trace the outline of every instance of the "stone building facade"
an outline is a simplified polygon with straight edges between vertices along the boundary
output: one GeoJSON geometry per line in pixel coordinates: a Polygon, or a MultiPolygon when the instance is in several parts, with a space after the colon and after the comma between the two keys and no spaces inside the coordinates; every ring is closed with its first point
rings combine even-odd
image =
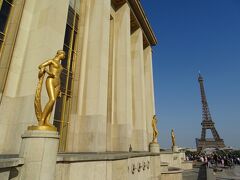
{"type": "MultiPolygon", "coordinates": [[[[4,179],[25,180],[24,172],[38,178],[39,161],[32,164],[31,171],[26,171],[27,163],[26,158],[19,156],[22,135],[29,125],[37,123],[33,105],[37,81],[38,65],[50,58],[54,57],[57,50],[62,49],[67,53],[66,60],[62,61],[63,71],[61,75],[61,92],[62,96],[58,98],[51,117],[53,124],[57,127],[60,137],[54,180],[72,180],[83,178],[87,180],[100,179],[106,179],[110,180],[117,179],[160,179],[161,174],[159,153],[149,153],[149,145],[152,140],[152,118],[155,113],[152,66],[152,46],[156,45],[157,41],[144,12],[139,0],[6,0],[2,0],[0,4],[0,135],[0,177],[4,179]],[[129,152],[130,144],[133,152],[129,152]]],[[[48,98],[46,92],[43,92],[43,106],[48,98]]],[[[39,149],[35,148],[37,154],[39,149]]]]}
{"type": "MultiPolygon", "coordinates": [[[[58,99],[52,118],[61,135],[60,152],[95,152],[118,151],[128,151],[130,143],[135,151],[147,151],[152,135],[151,118],[155,114],[152,71],[152,53],[151,46],[157,44],[156,39],[146,17],[139,1],[135,0],[128,1],[120,0],[50,0],[33,1],[27,0],[3,0],[1,11],[6,11],[6,6],[10,4],[9,14],[2,12],[3,18],[7,18],[5,28],[2,32],[5,36],[1,45],[0,70],[1,75],[0,128],[1,135],[0,146],[0,153],[18,153],[22,134],[27,126],[36,123],[33,104],[37,81],[38,65],[47,59],[52,58],[58,49],[63,49],[67,54],[66,61],[62,62],[64,69],[62,76],[62,84],[61,89],[63,96],[58,99]]],[[[45,100],[48,98],[45,92],[45,100]]]]}

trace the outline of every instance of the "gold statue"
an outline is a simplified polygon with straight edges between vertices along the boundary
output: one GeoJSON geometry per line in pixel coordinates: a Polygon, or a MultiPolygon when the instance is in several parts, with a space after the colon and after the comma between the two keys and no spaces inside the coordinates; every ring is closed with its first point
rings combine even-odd
{"type": "Polygon", "coordinates": [[[175,143],[175,136],[173,128],[171,131],[172,145],[173,148],[176,144],[175,143]]]}
{"type": "Polygon", "coordinates": [[[34,104],[35,109],[35,113],[38,121],[38,126],[31,126],[27,128],[30,130],[50,130],[55,131],[57,130],[49,121],[55,102],[58,96],[61,96],[60,91],[60,75],[62,71],[63,68],[60,62],[65,59],[65,52],[61,50],[58,50],[54,58],[46,61],[40,65],[38,66],[39,70],[38,77],[39,81],[37,87],[34,104]],[[44,77],[47,72],[48,76],[46,80],[46,88],[49,99],[46,105],[45,106],[43,111],[42,112],[41,103],[41,94],[44,77]]]}
{"type": "Polygon", "coordinates": [[[153,138],[152,143],[158,143],[157,140],[158,133],[157,124],[157,120],[156,115],[154,115],[152,121],[153,134],[153,138]]]}

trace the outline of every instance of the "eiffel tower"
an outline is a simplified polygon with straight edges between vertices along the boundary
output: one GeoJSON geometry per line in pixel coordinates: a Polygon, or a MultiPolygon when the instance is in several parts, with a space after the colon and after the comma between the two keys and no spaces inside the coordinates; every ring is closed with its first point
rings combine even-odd
{"type": "Polygon", "coordinates": [[[213,147],[217,148],[221,148],[225,147],[225,145],[223,139],[221,139],[214,125],[214,123],[212,120],[212,118],[209,109],[205,92],[204,87],[203,80],[204,82],[203,78],[199,72],[199,74],[198,81],[200,85],[201,96],[202,104],[202,124],[201,122],[202,128],[201,137],[200,139],[196,139],[196,142],[197,150],[200,151],[206,148],[210,148],[213,147]],[[206,130],[210,129],[213,136],[213,138],[211,139],[207,139],[206,136],[206,130]]]}

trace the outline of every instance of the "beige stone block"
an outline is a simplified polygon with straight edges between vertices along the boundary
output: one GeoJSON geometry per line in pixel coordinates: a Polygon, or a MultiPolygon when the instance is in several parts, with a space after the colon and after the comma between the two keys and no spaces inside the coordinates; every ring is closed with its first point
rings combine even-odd
{"type": "Polygon", "coordinates": [[[28,96],[15,98],[11,98],[4,96],[0,108],[0,113],[1,119],[0,121],[3,121],[8,124],[28,123],[35,121],[35,116],[33,103],[34,101],[34,96],[32,95],[33,96],[28,96]],[[13,111],[14,109],[14,113],[13,111]]]}
{"type": "Polygon", "coordinates": [[[71,114],[70,117],[70,119],[68,127],[67,141],[65,142],[67,142],[66,151],[69,152],[73,152],[78,151],[78,144],[80,136],[79,137],[79,132],[81,128],[80,124],[78,123],[80,123],[78,119],[78,116],[75,114],[71,114]]]}
{"type": "Polygon", "coordinates": [[[0,124],[4,124],[7,125],[5,131],[0,131],[5,134],[5,142],[0,143],[0,152],[3,153],[18,153],[19,151],[20,144],[21,140],[21,135],[27,128],[30,125],[37,123],[35,116],[33,104],[33,101],[34,97],[32,96],[25,97],[19,98],[9,98],[5,96],[4,96],[2,100],[2,103],[0,107],[0,124]]]}
{"type": "Polygon", "coordinates": [[[168,166],[174,167],[181,168],[182,161],[181,156],[181,154],[179,153],[173,153],[167,152],[165,153],[161,153],[160,158],[161,156],[161,162],[166,162],[170,165],[168,166]]]}
{"type": "Polygon", "coordinates": [[[176,172],[172,172],[171,174],[171,172],[167,173],[163,173],[161,176],[161,179],[166,180],[182,180],[182,172],[181,171],[177,173],[176,172]]]}
{"type": "Polygon", "coordinates": [[[57,132],[49,131],[40,131],[34,130],[36,131],[25,131],[25,132],[22,136],[23,139],[21,148],[19,156],[24,158],[24,165],[23,169],[21,173],[21,180],[54,180],[55,176],[55,170],[56,162],[58,147],[58,134],[57,132]]]}
{"type": "Polygon", "coordinates": [[[25,6],[24,10],[30,13],[31,14],[33,14],[34,11],[36,11],[35,5],[36,7],[36,3],[34,0],[33,2],[29,2],[25,4],[25,6]]]}
{"type": "Polygon", "coordinates": [[[131,143],[131,139],[132,133],[129,124],[113,124],[111,127],[112,145],[112,150],[115,151],[128,151],[131,143]]]}
{"type": "MultiPolygon", "coordinates": [[[[16,112],[15,106],[16,104],[11,103],[10,105],[11,100],[12,101],[14,100],[11,98],[7,98],[3,96],[2,101],[0,108],[0,122],[4,124],[8,124],[13,121],[10,120],[17,114],[14,114],[19,112],[17,110],[16,112]],[[15,113],[12,113],[13,108],[15,111],[15,113]],[[10,107],[9,109],[7,108],[10,107]]],[[[17,101],[15,98],[15,103],[17,103],[17,101]]]]}
{"type": "Polygon", "coordinates": [[[5,139],[8,143],[3,146],[2,152],[4,153],[8,153],[12,154],[20,152],[19,151],[21,140],[21,134],[28,128],[26,127],[30,124],[21,123],[19,124],[8,124],[8,127],[5,139]]]}
{"type": "Polygon", "coordinates": [[[159,180],[161,176],[160,167],[160,156],[151,156],[150,158],[150,162],[151,176],[153,178],[157,178],[155,179],[159,178],[159,180]]]}
{"type": "Polygon", "coordinates": [[[106,180],[112,180],[112,178],[114,175],[112,169],[112,162],[111,161],[107,161],[106,164],[106,169],[107,167],[106,171],[107,170],[106,176],[106,180]]]}
{"type": "Polygon", "coordinates": [[[2,152],[4,148],[5,150],[5,146],[8,146],[4,143],[6,143],[6,139],[8,127],[8,125],[1,122],[0,125],[0,138],[1,136],[0,141],[0,149],[2,152]]]}
{"type": "MultiPolygon", "coordinates": [[[[32,27],[33,17],[34,19],[34,15],[30,10],[29,12],[28,5],[31,4],[33,5],[34,3],[32,0],[31,2],[25,3],[24,11],[23,12],[21,21],[20,25],[20,29],[23,30],[28,31],[32,28],[35,28],[34,26],[32,27]]],[[[35,8],[30,9],[32,10],[35,8]]]]}
{"type": "Polygon", "coordinates": [[[193,169],[193,162],[191,161],[185,161],[181,162],[181,169],[184,170],[189,170],[193,169]]]}
{"type": "Polygon", "coordinates": [[[76,152],[83,151],[95,151],[93,152],[100,151],[104,151],[106,148],[106,126],[105,121],[106,117],[100,115],[92,116],[79,116],[73,115],[72,114],[71,119],[69,126],[68,136],[67,147],[67,151],[72,151],[76,152]]]}
{"type": "Polygon", "coordinates": [[[107,177],[106,170],[107,166],[106,168],[106,162],[102,162],[100,163],[96,163],[94,171],[94,176],[93,180],[96,179],[102,180],[106,180],[106,175],[107,177]]]}
{"type": "Polygon", "coordinates": [[[112,180],[121,180],[128,179],[128,164],[127,160],[122,160],[118,161],[113,161],[112,164],[112,180]]]}
{"type": "Polygon", "coordinates": [[[47,152],[42,155],[42,161],[41,172],[42,176],[41,179],[43,180],[48,179],[50,173],[51,178],[55,176],[55,172],[53,167],[52,167],[56,162],[56,153],[58,150],[58,144],[55,139],[45,139],[44,142],[44,147],[45,145],[44,152],[47,152]],[[55,151],[51,150],[54,149],[55,149],[55,151]],[[46,173],[44,172],[48,172],[48,174],[46,173]],[[50,171],[52,172],[49,172],[50,171]]]}
{"type": "Polygon", "coordinates": [[[20,75],[13,72],[9,71],[5,87],[4,95],[8,96],[13,97],[16,95],[16,92],[20,77],[18,76],[20,75]]]}
{"type": "Polygon", "coordinates": [[[30,162],[34,162],[34,161],[38,162],[42,160],[44,144],[44,140],[43,138],[39,138],[37,142],[35,139],[30,139],[24,143],[24,147],[27,149],[23,152],[20,152],[24,154],[20,154],[21,157],[25,157],[29,155],[31,156],[27,159],[26,158],[26,163],[27,163],[29,159],[30,162]]]}
{"type": "Polygon", "coordinates": [[[0,169],[0,179],[3,180],[9,180],[9,177],[10,171],[5,169],[4,171],[4,169],[0,169]]]}
{"type": "Polygon", "coordinates": [[[67,164],[57,163],[56,166],[56,171],[55,180],[69,180],[69,172],[70,174],[69,168],[69,164],[67,164]]]}
{"type": "Polygon", "coordinates": [[[11,65],[10,67],[11,71],[18,71],[22,70],[17,68],[21,68],[23,66],[22,61],[16,60],[15,59],[15,58],[24,59],[23,54],[24,51],[25,53],[27,46],[29,31],[27,30],[22,29],[24,28],[19,28],[19,35],[17,37],[17,41],[16,39],[15,46],[17,48],[14,48],[14,52],[13,52],[11,64],[14,63],[14,66],[11,65]],[[15,68],[13,67],[18,66],[15,68]]]}
{"type": "Polygon", "coordinates": [[[86,180],[93,180],[97,179],[101,180],[105,180],[107,175],[106,174],[106,162],[103,162],[100,161],[96,162],[88,162],[74,163],[70,165],[70,178],[68,179],[75,180],[81,179],[83,178],[86,180]]]}
{"type": "Polygon", "coordinates": [[[41,163],[39,162],[31,162],[33,163],[26,164],[25,163],[24,168],[21,173],[24,173],[21,176],[20,180],[29,180],[27,179],[31,178],[31,180],[39,180],[40,178],[40,174],[41,176],[39,169],[41,169],[41,163]]]}
{"type": "Polygon", "coordinates": [[[133,130],[132,139],[132,146],[135,151],[148,151],[148,146],[146,145],[147,141],[147,137],[146,130],[142,129],[135,129],[133,130]]]}

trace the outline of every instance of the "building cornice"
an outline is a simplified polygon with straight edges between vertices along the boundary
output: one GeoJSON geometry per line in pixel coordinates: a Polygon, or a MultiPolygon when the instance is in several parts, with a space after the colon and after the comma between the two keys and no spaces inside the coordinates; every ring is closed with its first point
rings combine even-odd
{"type": "Polygon", "coordinates": [[[131,10],[131,31],[132,33],[140,27],[142,28],[143,34],[144,48],[146,48],[148,46],[153,46],[157,44],[157,39],[154,33],[146,16],[142,6],[139,0],[112,0],[112,5],[113,5],[115,10],[118,10],[123,4],[128,3],[129,6],[131,10]]]}
{"type": "Polygon", "coordinates": [[[139,0],[127,0],[129,5],[130,5],[132,12],[137,20],[143,31],[144,35],[145,35],[147,40],[149,44],[149,45],[153,46],[157,44],[157,39],[154,33],[146,16],[142,6],[139,0]]]}

